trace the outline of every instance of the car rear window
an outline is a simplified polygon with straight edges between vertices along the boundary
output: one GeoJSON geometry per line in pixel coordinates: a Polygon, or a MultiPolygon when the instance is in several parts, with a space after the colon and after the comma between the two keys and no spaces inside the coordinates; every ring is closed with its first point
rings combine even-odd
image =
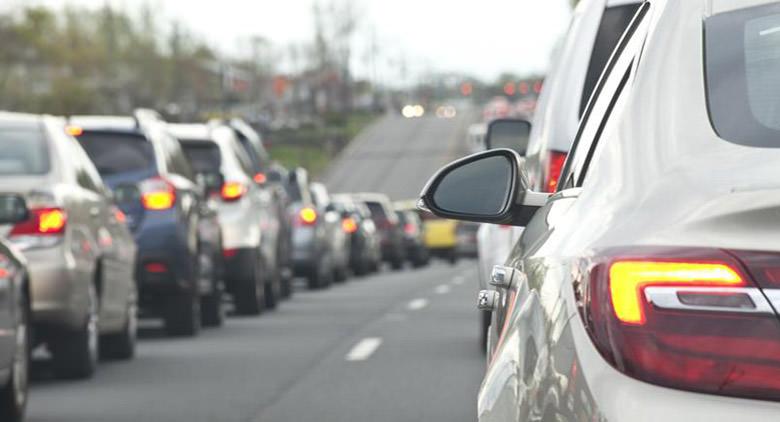
{"type": "Polygon", "coordinates": [[[35,175],[48,173],[50,167],[49,154],[45,135],[42,128],[36,124],[26,124],[0,123],[0,161],[0,175],[35,175]]]}
{"type": "Polygon", "coordinates": [[[86,131],[77,138],[101,175],[112,175],[145,170],[155,167],[155,158],[152,144],[143,136],[135,134],[91,131],[86,131]]]}
{"type": "Polygon", "coordinates": [[[371,213],[373,218],[379,220],[386,220],[387,216],[384,208],[381,203],[377,202],[366,202],[366,206],[367,205],[371,213]]]}
{"type": "Polygon", "coordinates": [[[706,74],[708,105],[713,127],[720,137],[728,141],[745,146],[772,148],[780,147],[780,77],[780,4],[771,4],[724,13],[708,18],[705,23],[706,74]]]}
{"type": "Polygon", "coordinates": [[[220,173],[222,159],[219,147],[216,143],[210,142],[186,140],[181,141],[184,152],[196,173],[220,173]]]}
{"type": "Polygon", "coordinates": [[[579,115],[582,116],[592,95],[593,91],[605,68],[607,63],[619,41],[641,5],[642,4],[631,4],[627,5],[615,6],[606,8],[601,20],[593,48],[589,65],[587,70],[585,83],[583,89],[581,100],[579,115]]]}

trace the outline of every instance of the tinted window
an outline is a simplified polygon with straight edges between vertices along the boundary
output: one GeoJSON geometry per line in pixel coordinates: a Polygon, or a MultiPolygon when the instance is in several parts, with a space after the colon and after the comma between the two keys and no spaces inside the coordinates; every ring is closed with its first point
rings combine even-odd
{"type": "Polygon", "coordinates": [[[184,152],[196,173],[219,173],[221,168],[221,156],[219,148],[217,144],[213,142],[189,141],[185,140],[181,142],[184,152]]]}
{"type": "Polygon", "coordinates": [[[384,208],[381,203],[377,202],[366,202],[366,204],[369,209],[374,220],[386,220],[387,216],[384,208]]]}
{"type": "Polygon", "coordinates": [[[152,144],[141,135],[105,132],[84,132],[78,139],[101,175],[111,175],[149,169],[155,166],[154,154],[152,144]]]}
{"type": "Polygon", "coordinates": [[[611,55],[620,39],[636,13],[640,4],[608,7],[603,14],[597,34],[587,72],[582,94],[579,114],[581,118],[600,77],[611,55]]]}
{"type": "Polygon", "coordinates": [[[41,127],[35,124],[24,124],[0,123],[0,161],[0,175],[21,175],[44,174],[48,172],[50,168],[48,148],[45,136],[41,127]]]}
{"type": "Polygon", "coordinates": [[[780,147],[780,61],[780,4],[757,7],[717,15],[706,20],[706,69],[709,109],[713,125],[720,137],[737,144],[759,147],[780,147]]]}

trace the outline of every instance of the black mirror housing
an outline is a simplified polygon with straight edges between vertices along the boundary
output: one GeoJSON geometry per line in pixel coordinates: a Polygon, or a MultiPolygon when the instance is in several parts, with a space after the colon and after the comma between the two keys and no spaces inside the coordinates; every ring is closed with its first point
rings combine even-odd
{"type": "Polygon", "coordinates": [[[506,118],[494,120],[489,123],[485,138],[485,145],[488,150],[502,148],[507,148],[516,152],[521,156],[525,156],[529,141],[532,126],[529,121],[521,119],[516,119],[506,118]]]}

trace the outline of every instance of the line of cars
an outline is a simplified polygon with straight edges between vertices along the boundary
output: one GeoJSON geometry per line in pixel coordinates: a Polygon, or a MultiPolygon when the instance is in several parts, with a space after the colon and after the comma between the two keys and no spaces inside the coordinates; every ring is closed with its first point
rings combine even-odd
{"type": "Polygon", "coordinates": [[[429,255],[421,241],[422,223],[412,213],[395,210],[386,196],[378,194],[330,194],[324,185],[310,182],[304,168],[288,170],[271,160],[258,134],[240,119],[188,124],[167,123],[154,111],[140,109],[130,116],[72,116],[68,118],[0,112],[0,403],[0,421],[22,421],[27,397],[28,373],[31,351],[41,345],[49,353],[54,374],[62,378],[88,378],[93,374],[100,359],[132,359],[135,353],[139,317],[159,318],[170,336],[196,336],[203,326],[222,326],[229,302],[237,315],[256,315],[273,308],[293,294],[293,277],[305,277],[309,287],[316,290],[347,279],[352,274],[363,275],[378,271],[385,261],[396,271],[409,262],[416,267],[427,264],[429,255]]]}
{"type": "Polygon", "coordinates": [[[627,421],[745,420],[776,421],[779,397],[777,348],[780,331],[777,230],[777,167],[772,159],[778,155],[780,2],[767,0],[675,1],[585,0],[578,7],[554,74],[545,87],[531,138],[545,145],[558,132],[567,156],[556,179],[544,178],[542,155],[554,156],[550,151],[491,145],[491,129],[515,134],[518,143],[529,134],[515,121],[494,121],[487,130],[487,147],[500,147],[463,158],[442,168],[421,192],[422,207],[440,217],[525,228],[505,260],[491,270],[489,288],[479,292],[479,308],[490,313],[486,342],[489,364],[478,397],[479,421],[572,420],[627,421]],[[586,44],[609,38],[617,40],[612,51],[595,53],[587,60],[577,56],[592,49],[586,44]],[[596,56],[607,57],[601,70],[581,72],[596,56]],[[592,94],[572,102],[572,94],[592,86],[592,94]],[[603,27],[614,23],[619,35],[603,27]],[[572,110],[581,117],[574,126],[572,110]]]}

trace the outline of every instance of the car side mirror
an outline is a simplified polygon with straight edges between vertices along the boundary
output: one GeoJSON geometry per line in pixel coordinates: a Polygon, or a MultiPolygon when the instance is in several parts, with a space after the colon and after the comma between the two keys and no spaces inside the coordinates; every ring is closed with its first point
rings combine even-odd
{"type": "Polygon", "coordinates": [[[200,186],[207,195],[216,192],[220,191],[224,183],[224,178],[221,173],[210,172],[212,173],[198,173],[196,176],[196,182],[198,186],[200,186]]]}
{"type": "Polygon", "coordinates": [[[489,124],[485,138],[485,145],[488,150],[502,148],[507,148],[517,152],[520,156],[525,156],[529,141],[532,125],[527,120],[517,119],[499,119],[493,121],[489,124]]]}
{"type": "Polygon", "coordinates": [[[0,195],[0,224],[16,224],[25,221],[29,219],[29,210],[24,199],[20,196],[16,195],[0,195]]]}
{"type": "Polygon", "coordinates": [[[550,194],[533,192],[529,190],[520,155],[515,151],[503,148],[479,153],[464,158],[447,165],[432,177],[422,192],[418,207],[443,218],[466,221],[521,226],[527,225],[536,211],[545,204],[550,194]]]}

